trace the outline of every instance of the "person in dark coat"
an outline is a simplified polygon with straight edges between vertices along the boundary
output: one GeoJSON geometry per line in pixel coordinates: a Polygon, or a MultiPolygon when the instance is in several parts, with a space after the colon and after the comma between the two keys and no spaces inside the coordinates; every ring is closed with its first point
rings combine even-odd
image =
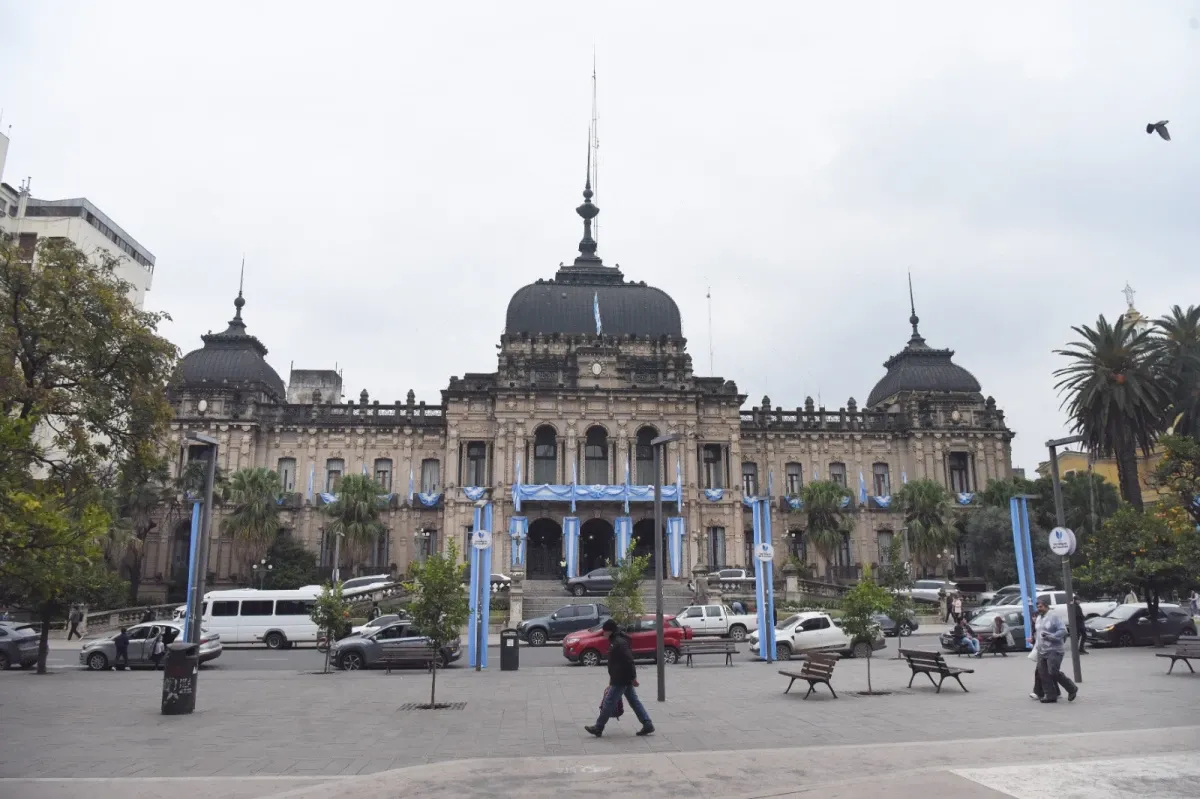
{"type": "Polygon", "coordinates": [[[1078,595],[1073,596],[1072,609],[1073,621],[1078,642],[1078,648],[1079,654],[1088,654],[1085,649],[1086,637],[1085,633],[1086,627],[1086,619],[1081,607],[1078,595]]]}
{"type": "Polygon", "coordinates": [[[587,732],[597,737],[602,737],[607,720],[616,713],[618,700],[623,696],[643,726],[636,735],[643,736],[652,734],[655,730],[653,723],[637,695],[635,689],[638,684],[632,650],[629,639],[620,629],[616,621],[610,618],[603,623],[602,629],[609,638],[610,643],[607,663],[611,690],[607,691],[596,724],[584,727],[587,732]]]}
{"type": "Polygon", "coordinates": [[[114,639],[115,650],[114,667],[120,669],[128,667],[128,650],[129,638],[125,627],[121,627],[119,633],[114,639]]]}
{"type": "Polygon", "coordinates": [[[380,617],[382,614],[382,612],[378,602],[374,602],[370,611],[368,614],[368,620],[373,620],[380,617]]]}
{"type": "Polygon", "coordinates": [[[83,615],[78,606],[74,606],[69,615],[69,629],[67,639],[69,642],[73,636],[82,639],[82,635],[78,630],[78,626],[83,620],[83,615]]]}

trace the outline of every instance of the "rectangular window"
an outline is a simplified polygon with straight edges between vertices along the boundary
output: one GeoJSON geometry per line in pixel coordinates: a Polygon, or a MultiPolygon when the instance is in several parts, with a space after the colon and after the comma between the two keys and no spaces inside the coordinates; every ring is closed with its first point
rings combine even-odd
{"type": "Polygon", "coordinates": [[[710,570],[718,570],[726,567],[726,552],[725,531],[725,527],[709,527],[709,533],[708,552],[710,570]]]}
{"type": "Polygon", "coordinates": [[[889,564],[889,555],[893,541],[894,536],[892,531],[881,530],[877,532],[877,550],[878,554],[876,562],[880,564],[889,564]]]}
{"type": "Polygon", "coordinates": [[[272,615],[273,607],[273,601],[269,600],[245,600],[241,604],[240,616],[244,617],[251,616],[268,616],[272,615]]]}
{"type": "Polygon", "coordinates": [[[344,461],[341,459],[328,459],[326,467],[326,493],[336,493],[338,487],[344,473],[344,461]]]}
{"type": "Polygon", "coordinates": [[[845,463],[835,462],[830,464],[829,469],[830,480],[836,484],[844,487],[847,485],[846,476],[846,468],[845,463]]]}
{"type": "Polygon", "coordinates": [[[314,603],[312,600],[277,600],[275,604],[275,616],[309,616],[314,603]]]}
{"type": "Polygon", "coordinates": [[[487,447],[485,442],[471,441],[466,444],[466,471],[464,479],[464,485],[473,487],[486,486],[488,482],[486,474],[486,465],[487,447]]]}
{"type": "Polygon", "coordinates": [[[802,530],[789,531],[790,552],[794,556],[802,563],[807,563],[807,543],[804,537],[802,530]]]}
{"type": "Polygon", "coordinates": [[[465,527],[464,545],[461,551],[469,563],[472,544],[472,539],[473,525],[465,527]]]}
{"type": "Polygon", "coordinates": [[[374,463],[374,472],[375,480],[382,488],[386,492],[392,491],[392,481],[393,469],[391,459],[376,459],[374,463]]]}
{"type": "Polygon", "coordinates": [[[285,492],[295,492],[296,468],[296,460],[293,458],[281,458],[278,462],[277,471],[282,487],[285,492]]]}
{"type": "Polygon", "coordinates": [[[421,478],[420,489],[422,493],[437,493],[440,486],[440,462],[436,459],[424,459],[421,464],[421,478]]]}
{"type": "Polygon", "coordinates": [[[233,617],[238,615],[238,601],[216,601],[212,603],[212,611],[211,615],[214,617],[233,617]]]}
{"type": "Polygon", "coordinates": [[[743,562],[750,575],[754,575],[754,557],[753,548],[754,544],[753,539],[754,534],[752,529],[747,529],[744,531],[743,554],[743,562]]]}
{"type": "Polygon", "coordinates": [[[742,478],[744,494],[749,497],[754,497],[758,496],[758,473],[757,464],[750,462],[743,462],[742,467],[742,478]]]}
{"type": "Polygon", "coordinates": [[[953,493],[966,493],[972,491],[969,470],[969,457],[968,453],[952,452],[948,457],[950,486],[953,493]]]}
{"type": "Polygon", "coordinates": [[[882,497],[891,496],[889,466],[885,463],[875,463],[873,466],[873,482],[874,496],[878,496],[882,497]]]}
{"type": "Polygon", "coordinates": [[[710,489],[723,489],[725,485],[725,476],[722,447],[718,444],[705,444],[702,450],[703,469],[705,488],[710,489]]]}
{"type": "Polygon", "coordinates": [[[786,465],[786,491],[788,496],[797,496],[801,493],[803,486],[803,475],[802,464],[793,462],[786,465]]]}

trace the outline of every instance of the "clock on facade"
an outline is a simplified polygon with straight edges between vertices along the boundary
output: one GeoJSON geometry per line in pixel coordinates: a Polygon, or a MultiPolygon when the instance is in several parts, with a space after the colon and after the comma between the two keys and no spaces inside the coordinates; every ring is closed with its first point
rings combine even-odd
{"type": "Polygon", "coordinates": [[[591,370],[594,376],[599,376],[603,373],[603,365],[598,362],[593,362],[591,366],[591,370]]]}

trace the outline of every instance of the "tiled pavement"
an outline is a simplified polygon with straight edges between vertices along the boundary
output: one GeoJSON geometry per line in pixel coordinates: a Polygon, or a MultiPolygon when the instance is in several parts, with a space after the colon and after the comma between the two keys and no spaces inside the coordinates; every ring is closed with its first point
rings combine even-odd
{"type": "Polygon", "coordinates": [[[569,667],[478,674],[460,667],[438,675],[438,699],[466,703],[465,710],[399,711],[401,704],[428,701],[429,676],[420,672],[313,675],[282,672],[204,672],[201,677],[197,713],[187,717],[163,717],[158,713],[160,674],[61,672],[40,678],[20,671],[0,674],[0,717],[6,721],[0,747],[0,777],[199,777],[217,775],[300,776],[353,775],[451,759],[487,757],[552,756],[588,757],[608,755],[952,740],[1175,727],[1196,724],[1200,714],[1200,676],[1166,673],[1165,663],[1144,649],[1096,652],[1083,660],[1085,680],[1079,702],[1039,705],[1028,699],[1033,664],[1023,656],[956,662],[977,670],[964,678],[970,694],[949,683],[940,695],[918,681],[907,690],[908,669],[894,660],[873,660],[874,689],[895,691],[889,696],[862,697],[853,692],[866,688],[866,662],[850,660],[839,664],[833,681],[842,699],[782,693],[787,680],[776,674],[777,665],[747,663],[668,668],[668,703],[656,703],[654,666],[640,667],[641,693],[659,729],[655,737],[634,738],[635,722],[629,714],[600,741],[584,734],[581,726],[593,720],[605,680],[604,670],[569,667]]]}

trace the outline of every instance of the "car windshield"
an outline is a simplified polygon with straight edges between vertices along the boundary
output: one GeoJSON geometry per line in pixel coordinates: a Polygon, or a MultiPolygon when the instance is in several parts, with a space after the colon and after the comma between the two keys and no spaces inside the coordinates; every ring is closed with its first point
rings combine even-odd
{"type": "Polygon", "coordinates": [[[779,624],[778,626],[780,629],[785,628],[797,623],[801,620],[801,615],[796,614],[789,617],[779,624]]]}
{"type": "Polygon", "coordinates": [[[1123,604],[1116,607],[1104,614],[1105,617],[1117,620],[1125,620],[1129,619],[1136,613],[1143,609],[1136,605],[1128,604],[1123,604]]]}

